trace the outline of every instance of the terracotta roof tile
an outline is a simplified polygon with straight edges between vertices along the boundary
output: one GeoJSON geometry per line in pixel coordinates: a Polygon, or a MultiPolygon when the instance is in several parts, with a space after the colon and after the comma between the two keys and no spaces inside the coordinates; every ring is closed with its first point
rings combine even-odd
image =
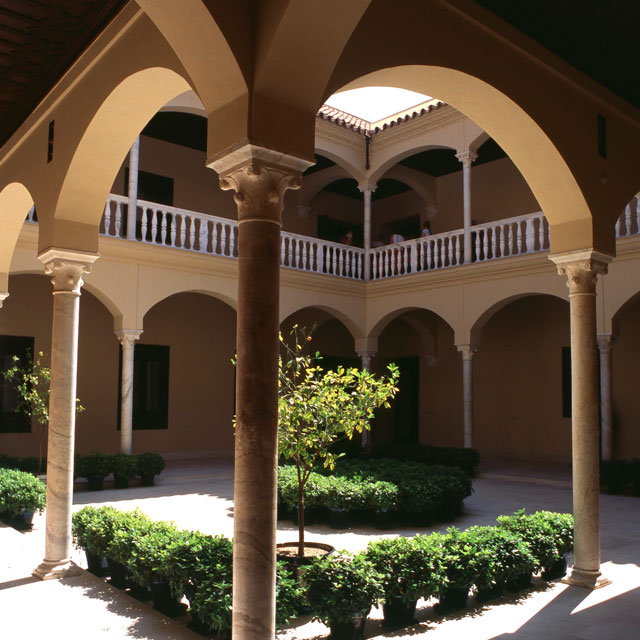
{"type": "Polygon", "coordinates": [[[373,123],[325,104],[320,109],[317,113],[317,117],[327,120],[336,124],[353,130],[358,133],[371,135],[429,113],[434,110],[439,108],[446,103],[434,100],[429,103],[424,103],[408,109],[373,123]]]}

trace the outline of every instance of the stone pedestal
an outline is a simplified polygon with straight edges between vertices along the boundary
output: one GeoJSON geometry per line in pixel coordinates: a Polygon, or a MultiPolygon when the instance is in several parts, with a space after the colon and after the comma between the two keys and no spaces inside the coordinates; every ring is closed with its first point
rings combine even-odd
{"type": "Polygon", "coordinates": [[[220,175],[221,189],[234,189],[239,218],[236,408],[234,506],[233,602],[232,636],[244,640],[273,640],[275,633],[275,553],[277,477],[277,424],[280,239],[281,214],[285,189],[300,187],[301,173],[310,163],[248,144],[211,165],[220,175]]]}
{"type": "Polygon", "coordinates": [[[98,256],[65,250],[49,249],[40,255],[39,259],[45,264],[45,272],[51,275],[54,295],[51,351],[51,371],[47,467],[45,560],[35,569],[33,575],[42,579],[65,577],[73,574],[78,570],[71,562],[71,510],[73,493],[74,437],[75,428],[78,328],[80,291],[83,283],[82,279],[98,256]]]}
{"type": "Polygon", "coordinates": [[[572,385],[572,448],[574,535],[574,565],[564,583],[591,588],[598,588],[611,582],[600,575],[599,498],[599,443],[598,363],[596,341],[596,304],[595,300],[597,275],[606,273],[610,257],[590,251],[549,256],[557,264],[559,273],[567,276],[569,290],[570,312],[572,385]]]}
{"type": "Polygon", "coordinates": [[[132,454],[132,434],[133,400],[134,358],[135,343],[140,337],[143,331],[122,329],[115,332],[122,346],[121,388],[120,411],[120,449],[121,453],[132,454]]]}

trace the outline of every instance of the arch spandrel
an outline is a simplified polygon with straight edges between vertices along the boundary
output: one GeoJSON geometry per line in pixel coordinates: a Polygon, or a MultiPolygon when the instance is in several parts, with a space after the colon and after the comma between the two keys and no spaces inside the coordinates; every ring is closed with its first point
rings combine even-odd
{"type": "Polygon", "coordinates": [[[290,299],[289,301],[281,302],[280,311],[280,326],[290,317],[297,312],[306,309],[317,309],[326,313],[338,320],[344,325],[354,339],[354,342],[361,340],[364,336],[362,328],[353,317],[352,310],[347,308],[340,308],[339,304],[317,304],[309,300],[296,300],[290,299]]]}
{"type": "Polygon", "coordinates": [[[374,318],[367,336],[368,339],[377,342],[383,331],[396,319],[401,317],[408,312],[419,310],[420,311],[427,311],[433,314],[440,319],[455,332],[455,322],[452,323],[452,318],[448,318],[431,306],[420,304],[416,304],[411,306],[402,306],[392,311],[388,311],[374,318]]]}
{"type": "Polygon", "coordinates": [[[88,123],[74,151],[58,195],[53,217],[46,216],[41,219],[40,242],[41,251],[50,246],[71,246],[95,252],[97,248],[97,233],[107,197],[123,159],[137,136],[154,114],[169,100],[189,89],[189,83],[174,71],[166,68],[154,67],[135,72],[118,83],[104,99],[88,123]]]}

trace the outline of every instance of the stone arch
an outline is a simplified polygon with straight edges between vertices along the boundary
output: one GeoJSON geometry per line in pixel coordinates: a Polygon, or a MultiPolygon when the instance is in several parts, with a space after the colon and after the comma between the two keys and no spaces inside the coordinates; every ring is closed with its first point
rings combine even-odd
{"type": "Polygon", "coordinates": [[[13,182],[6,185],[0,192],[0,216],[2,227],[2,234],[0,234],[0,292],[7,292],[7,280],[15,246],[26,217],[34,202],[32,195],[24,184],[17,182],[13,182]]]}
{"type": "Polygon", "coordinates": [[[605,333],[608,333],[607,328],[616,336],[619,332],[619,326],[620,320],[626,311],[640,300],[640,288],[635,293],[631,295],[621,304],[620,304],[612,315],[610,325],[603,327],[605,333]]]}
{"type": "Polygon", "coordinates": [[[432,313],[443,321],[450,328],[455,331],[453,323],[445,317],[436,311],[426,306],[417,305],[413,306],[408,306],[399,308],[387,313],[377,320],[377,321],[369,332],[367,338],[370,340],[377,341],[380,335],[389,324],[394,320],[409,311],[418,310],[424,310],[432,313]]]}
{"type": "Polygon", "coordinates": [[[114,87],[93,116],[85,130],[74,152],[58,196],[53,220],[41,219],[41,234],[49,237],[53,236],[54,243],[74,243],[93,248],[97,243],[97,231],[102,215],[107,195],[124,157],[141,130],[151,117],[167,102],[190,88],[186,80],[176,72],[164,67],[152,67],[131,74],[114,87]],[[72,229],[75,239],[68,238],[72,229]],[[56,225],[52,230],[47,229],[48,225],[56,225]]]}
{"type": "Polygon", "coordinates": [[[315,146],[315,150],[332,161],[344,169],[348,176],[353,178],[359,183],[364,182],[367,180],[364,168],[360,169],[344,157],[344,155],[339,153],[340,147],[334,148],[331,147],[329,141],[325,141],[325,139],[320,137],[316,137],[315,146]]]}
{"type": "MultiPolygon", "coordinates": [[[[519,169],[550,222],[552,251],[559,252],[591,247],[612,251],[614,239],[605,220],[601,221],[593,217],[585,195],[585,184],[579,184],[577,179],[579,159],[574,156],[571,167],[564,155],[576,153],[567,146],[559,151],[557,138],[565,134],[557,128],[551,133],[550,128],[558,125],[547,121],[541,125],[544,114],[537,113],[537,119],[530,113],[523,97],[509,91],[515,84],[507,85],[502,78],[493,78],[491,69],[478,70],[478,75],[472,75],[455,68],[453,62],[450,67],[409,64],[379,68],[347,82],[340,82],[340,89],[352,89],[365,86],[395,86],[438,97],[469,117],[500,145],[519,169]]],[[[368,61],[369,68],[376,64],[368,61]]]]}
{"type": "Polygon", "coordinates": [[[490,134],[483,132],[477,136],[469,145],[469,150],[477,154],[481,146],[491,138],[490,134]]]}
{"type": "MultiPolygon", "coordinates": [[[[104,287],[96,283],[91,281],[91,274],[84,277],[81,293],[85,291],[89,292],[94,297],[104,306],[114,319],[114,323],[123,316],[123,311],[119,303],[109,290],[104,287]]],[[[12,269],[9,276],[27,275],[34,275],[41,276],[50,281],[50,276],[45,275],[42,266],[34,260],[33,264],[21,264],[16,268],[12,269]]]]}
{"type": "Polygon", "coordinates": [[[310,304],[303,304],[292,304],[284,311],[281,305],[280,320],[281,327],[293,314],[306,309],[316,309],[326,313],[342,323],[355,341],[362,337],[362,333],[357,325],[344,311],[328,305],[310,304]]]}
{"type": "Polygon", "coordinates": [[[323,171],[316,172],[304,178],[302,186],[298,194],[298,202],[299,206],[310,206],[313,199],[322,189],[336,180],[347,178],[355,178],[345,168],[339,165],[335,165],[323,171]]]}
{"type": "Polygon", "coordinates": [[[567,301],[567,297],[560,295],[556,292],[546,291],[538,291],[528,290],[502,298],[492,303],[470,323],[469,340],[462,336],[456,336],[456,341],[461,344],[469,343],[474,345],[479,344],[482,330],[488,321],[500,310],[504,308],[513,302],[525,298],[535,296],[549,296],[567,301]]]}
{"type": "Polygon", "coordinates": [[[407,149],[402,150],[388,158],[371,174],[369,181],[376,182],[382,178],[403,159],[418,153],[435,149],[450,149],[456,152],[455,148],[445,144],[428,144],[424,143],[407,149]]]}
{"type": "Polygon", "coordinates": [[[204,295],[218,300],[237,312],[237,300],[234,298],[224,293],[200,288],[177,287],[171,290],[166,290],[153,297],[145,302],[144,307],[138,310],[139,328],[143,327],[144,317],[155,307],[160,303],[174,296],[185,293],[192,293],[204,295]]]}
{"type": "Polygon", "coordinates": [[[381,177],[395,179],[409,186],[423,201],[425,205],[425,212],[428,214],[435,213],[437,206],[434,196],[421,178],[423,174],[407,167],[397,164],[391,168],[381,177]]]}

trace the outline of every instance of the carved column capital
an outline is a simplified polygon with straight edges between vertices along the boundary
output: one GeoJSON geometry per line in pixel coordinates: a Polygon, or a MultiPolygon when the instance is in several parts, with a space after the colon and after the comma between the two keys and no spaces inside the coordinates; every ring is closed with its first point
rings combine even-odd
{"type": "Polygon", "coordinates": [[[376,189],[378,184],[374,183],[361,183],[359,184],[358,185],[358,190],[363,193],[368,193],[372,194],[376,189]]]}
{"type": "Polygon", "coordinates": [[[213,162],[211,166],[219,173],[221,190],[235,190],[234,199],[238,208],[238,223],[249,221],[269,221],[280,225],[284,194],[287,189],[300,189],[302,171],[313,163],[254,145],[246,145],[213,162]]]}
{"type": "Polygon", "coordinates": [[[600,352],[604,354],[611,352],[613,343],[616,340],[612,334],[597,334],[597,341],[598,347],[600,352]]]}
{"type": "Polygon", "coordinates": [[[115,333],[118,339],[124,348],[128,347],[132,348],[139,339],[143,331],[139,330],[122,329],[120,330],[116,330],[115,333]]]}
{"type": "Polygon", "coordinates": [[[477,345],[469,344],[461,344],[456,346],[458,350],[462,355],[463,360],[471,360],[474,354],[477,350],[477,345]]]}
{"type": "Polygon", "coordinates": [[[4,300],[9,296],[9,293],[7,292],[2,292],[4,293],[0,293],[0,308],[2,308],[4,300]]]}
{"type": "Polygon", "coordinates": [[[465,169],[471,167],[472,163],[478,158],[478,154],[469,150],[468,150],[457,153],[455,156],[462,164],[465,169]]]}
{"type": "Polygon", "coordinates": [[[607,274],[608,264],[613,257],[592,250],[553,255],[549,257],[557,266],[559,275],[567,275],[567,285],[570,291],[570,295],[587,294],[595,294],[597,279],[598,274],[607,274]]]}
{"type": "Polygon", "coordinates": [[[70,250],[50,248],[38,255],[38,259],[45,265],[45,274],[52,276],[53,291],[54,295],[60,293],[80,295],[80,290],[83,284],[83,276],[91,271],[91,266],[98,258],[100,254],[78,252],[70,250]]]}

